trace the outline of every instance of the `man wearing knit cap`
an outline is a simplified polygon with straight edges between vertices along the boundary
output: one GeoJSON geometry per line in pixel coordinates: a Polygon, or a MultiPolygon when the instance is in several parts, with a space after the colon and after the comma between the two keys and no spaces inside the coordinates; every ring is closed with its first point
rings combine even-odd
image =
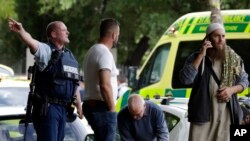
{"type": "Polygon", "coordinates": [[[225,36],[225,30],[222,24],[217,23],[213,23],[208,26],[206,31],[206,35],[203,41],[200,51],[196,52],[189,56],[180,72],[180,80],[185,84],[193,84],[193,86],[189,101],[188,108],[188,119],[191,124],[190,126],[189,141],[230,141],[230,125],[231,123],[229,107],[226,103],[230,100],[232,95],[242,92],[249,85],[248,79],[248,75],[245,71],[243,62],[240,56],[233,51],[226,43],[225,36]]]}

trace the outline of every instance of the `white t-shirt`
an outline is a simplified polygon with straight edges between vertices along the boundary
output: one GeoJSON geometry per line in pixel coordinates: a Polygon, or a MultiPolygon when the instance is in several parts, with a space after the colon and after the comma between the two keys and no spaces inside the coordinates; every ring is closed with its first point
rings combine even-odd
{"type": "Polygon", "coordinates": [[[118,92],[118,88],[117,79],[118,71],[115,64],[113,56],[109,49],[103,44],[95,44],[90,48],[85,57],[84,62],[84,73],[85,89],[85,93],[83,97],[83,100],[104,100],[102,96],[100,91],[99,80],[99,71],[102,69],[109,69],[111,72],[111,83],[113,91],[113,98],[115,103],[117,96],[118,92]]]}

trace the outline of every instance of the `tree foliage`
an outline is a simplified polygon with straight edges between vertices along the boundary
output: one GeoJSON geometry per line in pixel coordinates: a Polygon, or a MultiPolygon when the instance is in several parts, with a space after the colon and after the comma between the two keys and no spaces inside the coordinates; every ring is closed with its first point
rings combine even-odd
{"type": "MultiPolygon", "coordinates": [[[[98,41],[99,34],[99,26],[101,19],[111,17],[115,18],[120,22],[121,30],[120,38],[118,46],[118,64],[138,65],[145,54],[145,51],[150,51],[170,24],[180,16],[189,12],[209,10],[208,0],[150,0],[152,1],[133,0],[53,0],[0,0],[0,5],[4,5],[5,9],[1,8],[0,19],[1,32],[0,35],[0,53],[3,54],[0,58],[2,63],[12,66],[16,64],[20,64],[20,60],[25,60],[25,46],[16,36],[9,32],[6,19],[8,16],[13,17],[22,23],[26,30],[36,39],[42,41],[46,41],[45,32],[46,25],[51,21],[58,20],[64,21],[70,32],[70,37],[71,43],[66,47],[70,48],[77,58],[81,65],[85,54],[91,45],[98,41]]],[[[244,0],[238,1],[232,0],[222,0],[221,9],[245,9],[250,7],[250,0],[244,0]]]]}

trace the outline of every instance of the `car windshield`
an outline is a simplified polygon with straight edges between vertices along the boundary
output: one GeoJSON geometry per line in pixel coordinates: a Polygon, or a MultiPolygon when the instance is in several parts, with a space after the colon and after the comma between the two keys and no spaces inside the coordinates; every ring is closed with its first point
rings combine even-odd
{"type": "Polygon", "coordinates": [[[27,87],[2,87],[4,88],[0,88],[0,107],[5,106],[25,106],[27,103],[27,97],[29,92],[29,88],[27,87]]]}
{"type": "MultiPolygon", "coordinates": [[[[23,141],[25,137],[25,140],[28,141],[36,141],[37,139],[36,133],[32,123],[28,123],[26,127],[25,120],[21,119],[7,119],[5,120],[0,120],[0,141],[23,141]]],[[[77,127],[72,127],[72,124],[70,127],[70,123],[67,123],[65,129],[65,134],[64,141],[78,141],[83,140],[78,137],[77,132],[75,134],[72,129],[77,127]]],[[[74,126],[76,126],[75,124],[74,126]]]]}
{"type": "Polygon", "coordinates": [[[26,140],[33,141],[37,140],[36,139],[36,136],[35,131],[32,124],[28,124],[27,128],[26,128],[25,127],[25,122],[24,124],[23,120],[13,119],[9,119],[11,120],[1,120],[0,123],[1,138],[0,136],[1,141],[18,140],[22,140],[24,137],[25,129],[26,129],[26,134],[27,132],[26,136],[26,140]]]}

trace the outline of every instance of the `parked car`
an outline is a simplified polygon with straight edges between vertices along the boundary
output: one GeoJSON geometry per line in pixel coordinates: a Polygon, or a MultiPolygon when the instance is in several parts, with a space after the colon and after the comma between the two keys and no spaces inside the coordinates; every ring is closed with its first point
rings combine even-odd
{"type": "Polygon", "coordinates": [[[2,77],[13,76],[14,76],[14,72],[13,69],[5,65],[1,64],[0,65],[0,80],[2,77]]]}
{"type": "MultiPolygon", "coordinates": [[[[21,106],[15,106],[17,107],[11,106],[13,107],[0,107],[0,140],[3,141],[23,141],[25,136],[27,141],[36,141],[37,139],[36,133],[35,131],[32,123],[27,123],[26,125],[25,118],[25,107],[21,106]]],[[[86,135],[94,133],[88,124],[85,118],[81,120],[75,115],[70,118],[68,118],[65,129],[65,136],[64,141],[84,141],[86,137],[86,135]]]]}
{"type": "Polygon", "coordinates": [[[188,121],[187,114],[187,110],[188,98],[169,98],[167,99],[160,99],[161,103],[159,105],[164,112],[165,113],[165,117],[168,127],[170,136],[170,140],[169,141],[188,141],[190,123],[188,121]]]}
{"type": "Polygon", "coordinates": [[[27,99],[29,91],[29,81],[26,80],[22,78],[23,79],[15,78],[10,77],[12,78],[8,78],[2,79],[2,81],[0,83],[0,107],[3,106],[25,106],[27,103],[27,99]]]}
{"type": "MultiPolygon", "coordinates": [[[[36,141],[36,134],[32,123],[25,124],[25,115],[26,113],[25,108],[27,103],[27,99],[29,91],[29,81],[14,78],[9,79],[3,79],[0,83],[0,141],[23,141],[25,137],[27,141],[36,141]],[[26,129],[26,134],[24,133],[26,129]]],[[[84,141],[88,134],[94,134],[91,128],[88,124],[85,118],[80,119],[75,115],[67,119],[65,131],[65,136],[64,141],[84,141]]]]}

